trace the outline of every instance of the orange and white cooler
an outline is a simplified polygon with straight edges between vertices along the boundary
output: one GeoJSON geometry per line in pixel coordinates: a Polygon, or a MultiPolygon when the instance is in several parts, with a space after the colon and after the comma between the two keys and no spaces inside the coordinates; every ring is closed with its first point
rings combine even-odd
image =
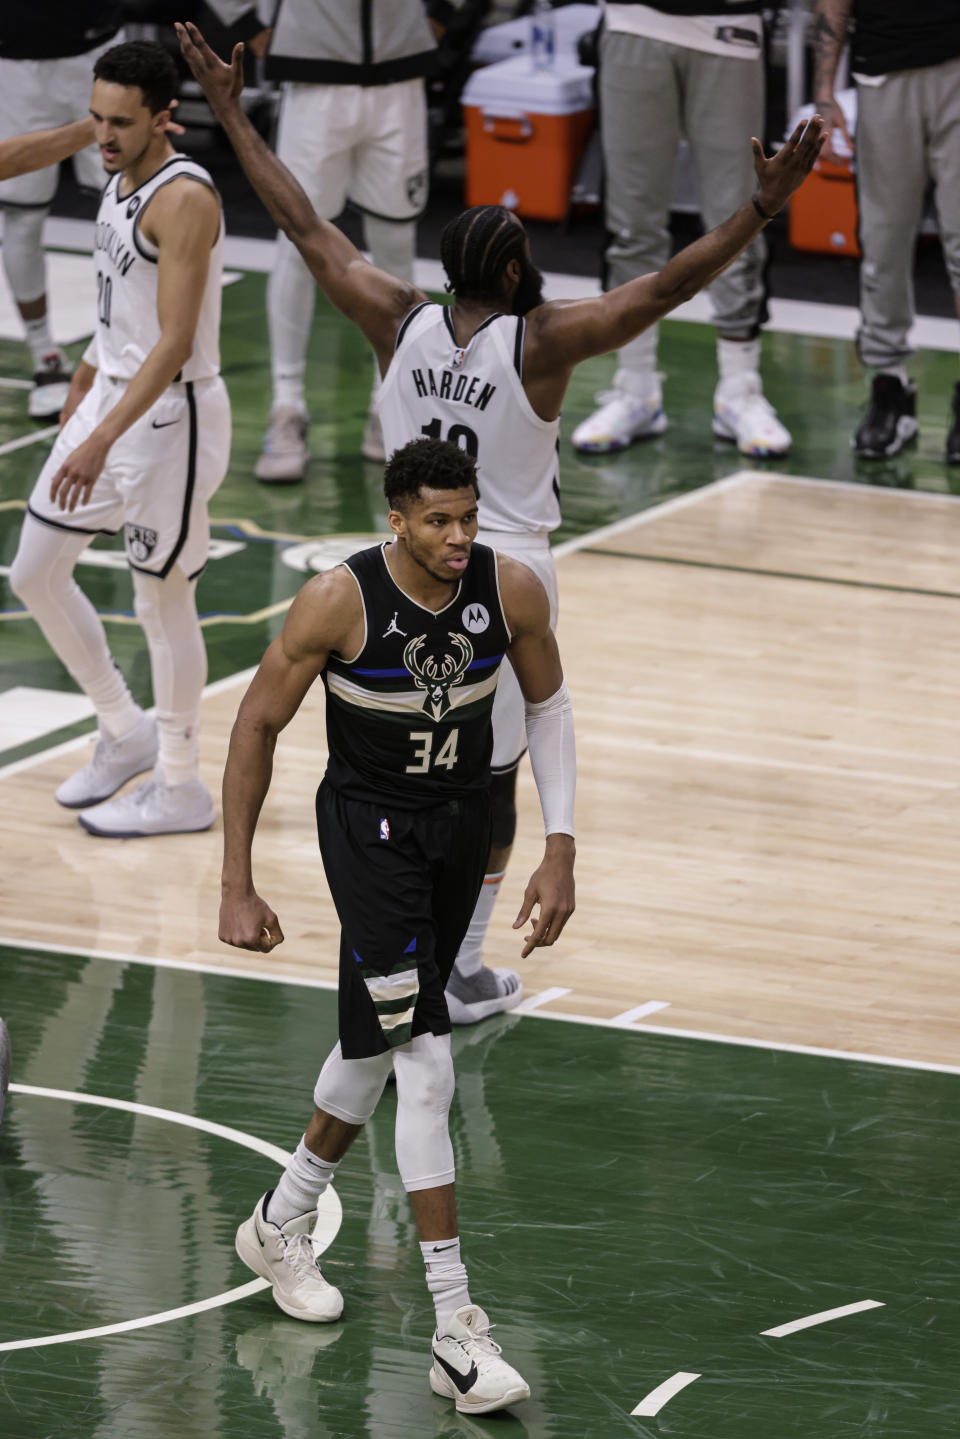
{"type": "MultiPolygon", "coordinates": [[[[789,239],[793,247],[800,250],[859,257],[858,230],[858,212],[855,181],[851,160],[838,164],[820,159],[804,183],[791,199],[789,214],[789,239]]],[[[857,113],[857,91],[850,89],[839,92],[837,97],[851,135],[855,137],[857,113]]],[[[794,118],[793,126],[813,116],[814,106],[808,105],[801,108],[794,118]]],[[[838,152],[847,149],[841,135],[837,140],[838,152]]]]}
{"type": "Polygon", "coordinates": [[[560,54],[549,69],[534,69],[526,56],[519,56],[474,71],[462,95],[466,129],[466,205],[502,204],[525,218],[560,220],[566,216],[577,168],[594,123],[593,68],[579,65],[573,58],[560,54]]]}

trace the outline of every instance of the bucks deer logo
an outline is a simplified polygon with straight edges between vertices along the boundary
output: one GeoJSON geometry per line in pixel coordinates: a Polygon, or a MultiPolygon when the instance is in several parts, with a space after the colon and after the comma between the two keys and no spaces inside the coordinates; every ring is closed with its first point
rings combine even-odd
{"type": "Polygon", "coordinates": [[[456,633],[447,633],[454,649],[435,653],[425,650],[427,636],[421,635],[410,640],[402,653],[404,665],[413,677],[416,687],[425,691],[422,711],[437,722],[451,709],[450,690],[461,683],[473,659],[473,647],[464,635],[456,633]]]}

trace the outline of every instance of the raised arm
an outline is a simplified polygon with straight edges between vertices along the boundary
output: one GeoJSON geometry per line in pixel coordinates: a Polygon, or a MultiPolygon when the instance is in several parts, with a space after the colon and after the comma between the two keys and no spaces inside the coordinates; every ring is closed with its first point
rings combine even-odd
{"type": "Polygon", "coordinates": [[[757,181],[756,197],[742,206],[729,219],[673,257],[661,271],[632,280],[596,298],[548,303],[530,312],[524,360],[524,386],[538,414],[558,413],[570,371],[582,360],[618,349],[713,281],[757,235],[771,217],[784,206],[812,169],[822,144],[822,121],[816,116],[806,125],[799,125],[785,145],[768,160],[758,139],[752,140],[757,181]]]}
{"type": "Polygon", "coordinates": [[[532,933],[523,941],[522,958],[536,947],[553,945],[575,908],[573,815],[576,771],[572,709],[551,624],[548,598],[538,578],[518,561],[498,556],[501,597],[512,638],[508,654],[524,696],[528,748],[543,815],[546,839],[543,860],[526,887],[522,905],[513,927],[518,930],[528,921],[536,904],[540,906],[532,933]]]}
{"type": "Polygon", "coordinates": [[[240,705],[232,732],[222,788],[224,843],[219,938],[236,947],[267,952],[284,939],[276,915],[255,891],[252,868],[252,845],[258,818],[272,778],[273,757],[278,735],[292,719],[332,651],[352,652],[353,633],[362,623],[357,587],[342,567],[308,581],[293,602],[280,635],[271,643],[240,705]]]}
{"type": "Polygon", "coordinates": [[[817,0],[812,29],[814,57],[814,103],[823,116],[826,158],[843,161],[853,154],[854,143],[835,94],[836,75],[841,55],[847,43],[853,0],[817,0]],[[834,132],[839,128],[849,148],[846,156],[837,153],[834,144],[834,132]]]}
{"type": "Polygon", "coordinates": [[[349,239],[334,225],[319,217],[296,179],[263,141],[238,103],[243,84],[242,45],[235,46],[230,66],[222,63],[193,24],[176,25],[182,53],[228,137],[249,180],[276,223],[297,248],[321,289],[338,309],[359,326],[375,350],[383,372],[389,363],[398,327],[406,312],[426,297],[413,286],[369,264],[349,239]]]}

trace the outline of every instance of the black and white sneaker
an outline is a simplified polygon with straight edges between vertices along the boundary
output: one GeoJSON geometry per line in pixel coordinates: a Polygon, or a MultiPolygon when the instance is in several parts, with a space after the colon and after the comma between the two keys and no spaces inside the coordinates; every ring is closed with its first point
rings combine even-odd
{"type": "Polygon", "coordinates": [[[887,458],[897,454],[918,432],[916,417],[916,387],[911,383],[904,385],[895,375],[879,374],[873,380],[869,408],[851,443],[857,456],[869,459],[887,458]]]}
{"type": "Polygon", "coordinates": [[[28,402],[29,417],[36,419],[54,419],[58,417],[66,402],[72,375],[72,371],[66,356],[62,350],[57,349],[44,356],[40,366],[33,376],[33,385],[28,402]]]}
{"type": "Polygon", "coordinates": [[[952,403],[952,423],[947,437],[945,458],[947,465],[960,465],[960,381],[955,385],[952,403]]]}
{"type": "Polygon", "coordinates": [[[487,1413],[530,1398],[530,1389],[519,1373],[501,1358],[501,1349],[490,1337],[490,1323],[484,1311],[476,1305],[466,1305],[456,1311],[447,1325],[444,1335],[435,1334],[432,1345],[433,1364],[429,1372],[430,1387],[438,1396],[453,1398],[457,1411],[469,1413],[487,1413]]]}

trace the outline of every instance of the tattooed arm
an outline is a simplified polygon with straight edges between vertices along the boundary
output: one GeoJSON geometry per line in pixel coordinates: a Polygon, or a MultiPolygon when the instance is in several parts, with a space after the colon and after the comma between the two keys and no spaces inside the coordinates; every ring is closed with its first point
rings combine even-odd
{"type": "Polygon", "coordinates": [[[823,158],[842,162],[846,158],[837,154],[833,145],[833,132],[838,128],[849,146],[849,154],[853,153],[854,144],[834,92],[835,80],[841,54],[846,46],[853,0],[817,0],[812,30],[814,54],[814,102],[816,109],[823,117],[826,140],[823,158]]]}

